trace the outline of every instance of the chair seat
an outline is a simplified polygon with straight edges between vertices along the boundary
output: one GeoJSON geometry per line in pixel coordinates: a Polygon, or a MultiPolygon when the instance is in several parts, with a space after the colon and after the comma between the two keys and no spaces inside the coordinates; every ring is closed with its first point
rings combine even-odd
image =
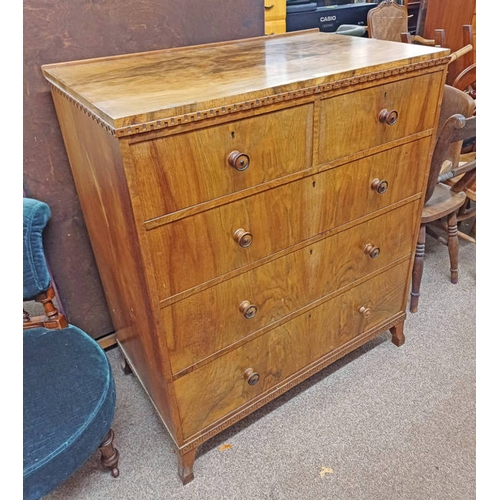
{"type": "Polygon", "coordinates": [[[115,409],[115,385],[107,356],[95,340],[78,328],[71,325],[61,330],[37,328],[23,331],[23,431],[23,475],[24,499],[33,500],[45,495],[67,479],[96,452],[112,425],[115,409]]]}
{"type": "Polygon", "coordinates": [[[424,224],[435,221],[459,209],[466,202],[466,194],[463,192],[456,193],[452,191],[449,186],[440,183],[435,186],[434,192],[431,197],[424,206],[421,219],[421,223],[424,224]]]}

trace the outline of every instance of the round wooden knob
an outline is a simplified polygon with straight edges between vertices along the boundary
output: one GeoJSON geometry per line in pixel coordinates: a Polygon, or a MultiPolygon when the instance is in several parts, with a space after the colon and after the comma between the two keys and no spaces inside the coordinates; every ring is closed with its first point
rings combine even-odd
{"type": "Polygon", "coordinates": [[[388,182],[385,180],[381,180],[377,178],[376,178],[372,181],[371,188],[374,190],[379,194],[383,194],[387,191],[388,187],[388,182]]]}
{"type": "Polygon", "coordinates": [[[249,247],[252,243],[253,241],[253,237],[251,233],[240,228],[241,229],[236,230],[233,236],[238,245],[243,248],[249,247]]]}
{"type": "Polygon", "coordinates": [[[398,118],[398,113],[395,109],[390,111],[386,109],[383,109],[379,114],[379,121],[388,125],[393,125],[397,122],[398,118]]]}
{"type": "Polygon", "coordinates": [[[250,159],[248,155],[238,151],[234,151],[229,154],[228,158],[228,162],[231,167],[239,171],[243,171],[247,169],[250,163],[250,159]]]}
{"type": "Polygon", "coordinates": [[[250,385],[254,385],[259,381],[260,377],[260,375],[256,372],[254,372],[253,368],[247,368],[244,373],[244,377],[248,384],[250,385]]]}
{"type": "Polygon", "coordinates": [[[371,316],[372,312],[372,309],[364,306],[361,306],[358,310],[362,315],[365,319],[367,319],[371,316]]]}
{"type": "Polygon", "coordinates": [[[246,300],[239,305],[239,309],[243,314],[246,319],[251,319],[255,317],[257,313],[258,309],[256,305],[250,303],[250,301],[246,300]]]}
{"type": "Polygon", "coordinates": [[[373,245],[373,244],[370,243],[366,245],[364,250],[365,254],[369,255],[373,259],[378,257],[380,253],[380,248],[373,245]]]}

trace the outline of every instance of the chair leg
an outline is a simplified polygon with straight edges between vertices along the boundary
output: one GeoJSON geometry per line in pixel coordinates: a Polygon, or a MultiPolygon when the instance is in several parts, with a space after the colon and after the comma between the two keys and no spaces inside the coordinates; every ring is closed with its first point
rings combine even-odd
{"type": "Polygon", "coordinates": [[[418,304],[420,293],[420,288],[423,271],[423,264],[425,251],[426,229],[426,224],[421,224],[416,249],[415,257],[412,274],[411,296],[410,303],[410,312],[415,313],[418,309],[418,304]]]}
{"type": "Polygon", "coordinates": [[[99,447],[101,454],[101,462],[104,468],[109,469],[113,477],[115,478],[119,476],[118,464],[119,454],[118,450],[113,446],[114,432],[111,428],[104,440],[99,447]]]}
{"type": "Polygon", "coordinates": [[[451,283],[456,284],[458,281],[458,254],[459,244],[457,222],[457,216],[456,211],[448,215],[448,247],[450,262],[450,277],[451,283]]]}

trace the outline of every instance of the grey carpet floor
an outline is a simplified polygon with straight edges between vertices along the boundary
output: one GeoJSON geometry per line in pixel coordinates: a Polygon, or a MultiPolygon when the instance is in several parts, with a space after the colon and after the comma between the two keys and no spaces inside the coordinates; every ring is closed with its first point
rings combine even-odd
{"type": "Polygon", "coordinates": [[[134,375],[125,375],[120,368],[121,355],[117,347],[108,351],[117,383],[117,406],[114,428],[120,455],[120,476],[115,479],[100,469],[99,452],[64,484],[47,496],[45,500],[89,500],[116,499],[131,500],[182,499],[225,500],[471,500],[476,498],[476,307],[476,246],[466,241],[460,240],[460,277],[457,285],[449,283],[447,248],[430,238],[427,245],[419,312],[408,316],[405,326],[406,342],[400,349],[392,345],[388,331],[337,362],[201,446],[194,464],[195,480],[183,487],[177,475],[177,460],[171,440],[134,375]]]}

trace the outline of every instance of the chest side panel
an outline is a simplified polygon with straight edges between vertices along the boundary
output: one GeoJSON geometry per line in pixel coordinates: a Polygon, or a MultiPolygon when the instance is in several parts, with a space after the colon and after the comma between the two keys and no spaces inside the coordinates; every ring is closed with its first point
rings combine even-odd
{"type": "Polygon", "coordinates": [[[170,374],[170,365],[165,363],[162,354],[164,342],[155,326],[155,319],[159,311],[157,299],[153,295],[140,236],[137,231],[133,203],[130,198],[119,139],[112,136],[94,120],[58,91],[53,91],[53,97],[72,171],[99,271],[105,291],[117,338],[122,344],[142,381],[157,404],[167,427],[173,435],[177,435],[176,411],[171,388],[164,385],[170,374]]]}

